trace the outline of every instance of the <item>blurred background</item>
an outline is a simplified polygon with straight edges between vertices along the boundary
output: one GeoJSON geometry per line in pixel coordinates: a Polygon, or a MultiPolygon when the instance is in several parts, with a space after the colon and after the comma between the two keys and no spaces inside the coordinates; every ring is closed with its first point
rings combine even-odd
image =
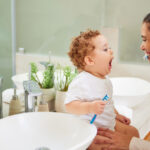
{"type": "MultiPolygon", "coordinates": [[[[48,56],[49,51],[51,51],[51,54],[55,56],[60,56],[66,58],[70,43],[72,38],[80,33],[80,31],[84,31],[88,28],[101,30],[99,31],[106,31],[105,32],[109,39],[113,39],[113,37],[108,37],[112,35],[117,35],[117,39],[116,46],[111,45],[114,49],[116,56],[116,64],[126,64],[132,66],[134,65],[137,71],[133,71],[134,69],[130,68],[131,74],[126,74],[129,75],[136,76],[138,71],[142,74],[146,74],[147,68],[142,72],[139,68],[147,67],[148,63],[144,62],[142,58],[144,54],[140,49],[141,38],[140,31],[142,21],[144,17],[150,10],[149,8],[150,4],[150,0],[110,0],[0,0],[0,75],[4,77],[3,89],[12,87],[11,75],[12,76],[16,74],[16,61],[17,53],[19,54],[21,50],[26,54],[48,56]],[[108,32],[103,29],[108,29],[108,32]]],[[[145,76],[141,76],[147,80],[149,75],[145,76]]],[[[115,72],[116,77],[122,75],[115,72]]],[[[125,68],[125,72],[129,72],[129,70],[125,68]]],[[[22,65],[22,61],[18,62],[17,63],[22,65]]],[[[121,66],[120,69],[126,66],[121,66]]],[[[129,68],[128,66],[125,67],[129,68]]]]}
{"type": "MultiPolygon", "coordinates": [[[[139,130],[141,138],[144,138],[149,131],[150,123],[150,108],[150,67],[148,61],[143,60],[144,53],[140,49],[140,45],[142,41],[141,36],[141,27],[143,18],[150,12],[150,0],[0,0],[0,118],[10,115],[12,98],[16,96],[15,94],[14,85],[16,85],[16,91],[21,103],[19,113],[24,111],[24,102],[29,100],[25,99],[23,81],[30,79],[27,77],[38,77],[36,81],[39,85],[40,78],[44,83],[49,83],[53,86],[40,86],[42,93],[45,97],[49,96],[49,99],[45,100],[47,103],[50,111],[65,112],[64,102],[66,92],[70,83],[77,73],[75,69],[72,73],[72,65],[67,55],[71,41],[74,36],[78,36],[81,31],[84,31],[89,28],[91,29],[98,30],[107,38],[110,46],[114,52],[114,57],[111,74],[109,75],[113,85],[113,98],[115,107],[119,113],[131,118],[131,124],[139,130]],[[49,68],[46,62],[50,61],[49,68]],[[66,71],[68,71],[67,76],[64,77],[66,71]],[[45,64],[45,71],[44,69],[42,64],[45,64]],[[31,65],[30,66],[31,62],[36,63],[31,65]],[[53,77],[53,69],[55,69],[53,77]],[[46,75],[42,72],[46,71],[46,75]],[[47,80],[41,79],[45,77],[47,80]],[[3,77],[3,83],[1,77],[3,77]]],[[[38,99],[35,104],[39,107],[37,104],[38,99]]]]}

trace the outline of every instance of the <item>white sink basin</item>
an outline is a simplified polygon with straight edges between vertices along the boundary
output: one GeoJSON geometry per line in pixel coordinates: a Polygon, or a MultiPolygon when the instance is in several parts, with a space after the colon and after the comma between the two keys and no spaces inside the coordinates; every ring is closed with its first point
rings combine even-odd
{"type": "Polygon", "coordinates": [[[139,131],[140,137],[143,138],[144,138],[147,133],[148,133],[150,129],[148,125],[148,120],[150,120],[150,107],[149,109],[150,103],[150,83],[140,78],[132,77],[114,77],[116,78],[111,78],[111,79],[113,86],[113,98],[115,106],[115,107],[119,113],[124,115],[130,118],[131,120],[131,125],[135,126],[139,131]]]}
{"type": "Polygon", "coordinates": [[[150,98],[150,84],[149,82],[139,78],[131,77],[118,77],[114,78],[111,78],[111,79],[113,86],[113,99],[116,105],[122,105],[130,107],[134,107],[138,105],[143,103],[145,100],[149,100],[150,98]]]}
{"type": "Polygon", "coordinates": [[[72,115],[60,113],[44,112],[38,112],[34,113],[27,113],[11,116],[0,120],[0,150],[38,150],[38,148],[44,147],[48,149],[40,149],[43,150],[85,150],[90,144],[94,138],[96,134],[97,130],[95,126],[84,120],[82,120],[78,117],[72,115]]]}
{"type": "MultiPolygon", "coordinates": [[[[24,89],[23,86],[23,81],[25,81],[29,80],[29,76],[28,73],[23,73],[25,74],[18,74],[11,77],[13,78],[11,78],[16,87],[16,88],[20,89],[24,89]]],[[[43,74],[42,76],[43,72],[41,71],[40,70],[37,74],[37,75],[39,79],[41,83],[43,79],[43,74]]]]}
{"type": "Polygon", "coordinates": [[[28,73],[23,73],[25,74],[18,74],[11,77],[13,78],[11,78],[16,87],[16,88],[20,89],[24,89],[23,86],[23,81],[25,81],[29,80],[28,73]]]}

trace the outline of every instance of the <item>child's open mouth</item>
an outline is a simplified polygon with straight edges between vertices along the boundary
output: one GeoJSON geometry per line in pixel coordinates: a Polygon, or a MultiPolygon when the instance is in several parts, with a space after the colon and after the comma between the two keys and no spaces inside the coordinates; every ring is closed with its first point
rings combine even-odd
{"type": "Polygon", "coordinates": [[[112,65],[112,58],[109,62],[109,68],[111,71],[112,65]]]}

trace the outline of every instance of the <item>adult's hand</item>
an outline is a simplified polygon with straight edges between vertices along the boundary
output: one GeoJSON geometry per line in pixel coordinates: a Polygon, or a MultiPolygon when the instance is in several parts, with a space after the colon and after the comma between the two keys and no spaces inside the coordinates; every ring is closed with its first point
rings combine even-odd
{"type": "Polygon", "coordinates": [[[113,142],[113,140],[105,136],[100,135],[99,132],[101,131],[98,131],[97,135],[94,140],[93,143],[96,144],[112,144],[113,142]]]}
{"type": "Polygon", "coordinates": [[[104,141],[101,139],[102,140],[97,139],[99,138],[95,139],[95,143],[98,144],[109,144],[109,146],[103,150],[129,150],[129,145],[132,137],[129,136],[115,131],[112,131],[108,129],[99,128],[98,130],[98,134],[102,136],[104,136],[110,139],[108,141],[108,139],[104,141]]]}
{"type": "Polygon", "coordinates": [[[129,125],[131,121],[130,120],[130,119],[120,114],[117,114],[116,117],[117,120],[127,125],[129,125]]]}

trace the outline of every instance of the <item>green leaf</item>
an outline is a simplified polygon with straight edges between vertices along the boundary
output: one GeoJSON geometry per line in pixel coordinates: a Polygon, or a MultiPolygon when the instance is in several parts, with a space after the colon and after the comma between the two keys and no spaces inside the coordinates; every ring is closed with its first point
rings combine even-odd
{"type": "Polygon", "coordinates": [[[43,74],[43,78],[44,76],[42,84],[42,88],[52,88],[54,85],[54,65],[50,64],[48,64],[46,69],[43,74]]]}
{"type": "Polygon", "coordinates": [[[70,66],[68,66],[62,67],[60,64],[57,68],[57,70],[56,75],[57,73],[55,80],[55,88],[60,91],[67,91],[69,86],[72,81],[76,76],[78,74],[77,69],[72,70],[74,69],[70,66]]]}
{"type": "Polygon", "coordinates": [[[32,62],[30,63],[31,67],[31,74],[33,74],[38,72],[38,69],[35,63],[32,62]]]}

